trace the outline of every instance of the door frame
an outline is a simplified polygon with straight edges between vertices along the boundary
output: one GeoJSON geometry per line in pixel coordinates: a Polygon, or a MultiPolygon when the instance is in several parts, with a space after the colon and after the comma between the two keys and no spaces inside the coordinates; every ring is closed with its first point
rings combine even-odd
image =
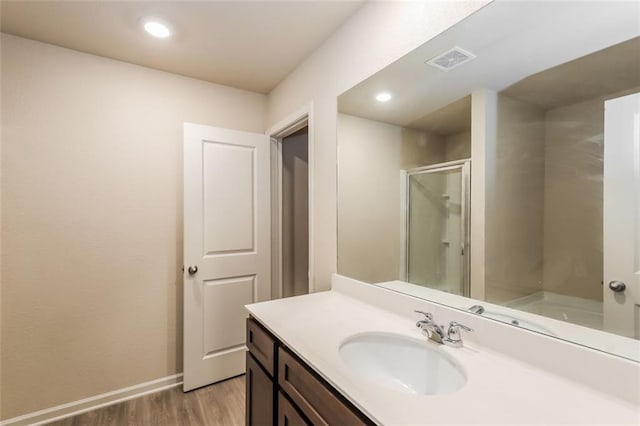
{"type": "Polygon", "coordinates": [[[271,145],[271,212],[272,235],[271,250],[272,254],[271,261],[272,270],[271,275],[272,280],[271,293],[273,299],[283,298],[282,261],[282,207],[281,203],[282,197],[282,147],[283,139],[306,126],[308,130],[308,251],[308,292],[312,294],[315,290],[314,262],[314,172],[315,164],[313,103],[308,103],[273,126],[266,134],[270,137],[271,145]]]}
{"type": "Polygon", "coordinates": [[[470,233],[471,229],[470,225],[471,217],[470,199],[471,191],[471,158],[463,159],[414,168],[414,169],[400,171],[400,209],[401,213],[400,228],[400,280],[408,282],[408,259],[409,242],[408,238],[409,230],[409,179],[412,175],[445,171],[460,168],[462,174],[461,179],[462,183],[461,196],[461,212],[462,218],[461,223],[462,247],[464,259],[462,263],[463,267],[463,296],[470,297],[471,286],[470,279],[470,233]]]}

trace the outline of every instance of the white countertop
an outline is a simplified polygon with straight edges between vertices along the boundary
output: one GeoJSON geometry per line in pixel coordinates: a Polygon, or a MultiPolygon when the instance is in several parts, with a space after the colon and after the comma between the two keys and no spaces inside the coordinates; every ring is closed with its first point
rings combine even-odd
{"type": "Polygon", "coordinates": [[[370,382],[350,370],[342,360],[339,353],[340,343],[354,334],[365,332],[391,332],[415,338],[423,338],[412,320],[335,291],[320,293],[248,305],[248,311],[348,399],[378,424],[513,424],[640,424],[640,408],[632,403],[618,399],[528,364],[481,347],[467,344],[464,348],[442,347],[465,368],[468,383],[460,390],[450,395],[415,395],[396,392],[370,382]]]}
{"type": "Polygon", "coordinates": [[[471,305],[478,304],[484,306],[487,310],[502,314],[524,318],[532,323],[541,325],[550,331],[552,335],[572,341],[576,343],[603,351],[616,354],[631,360],[640,361],[640,342],[634,339],[575,324],[546,317],[495,304],[485,301],[477,300],[437,290],[400,281],[390,281],[376,284],[381,287],[433,301],[464,310],[468,309],[471,305]]]}

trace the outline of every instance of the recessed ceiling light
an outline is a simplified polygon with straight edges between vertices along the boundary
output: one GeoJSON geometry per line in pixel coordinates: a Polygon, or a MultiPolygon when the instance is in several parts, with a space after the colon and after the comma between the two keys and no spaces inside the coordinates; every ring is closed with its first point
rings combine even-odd
{"type": "Polygon", "coordinates": [[[144,28],[146,32],[155,37],[160,38],[166,38],[171,35],[171,31],[167,25],[157,20],[153,20],[149,19],[144,24],[144,28]]]}
{"type": "Polygon", "coordinates": [[[389,93],[387,92],[383,92],[376,95],[376,100],[379,102],[385,102],[389,101],[392,97],[393,96],[389,93]]]}

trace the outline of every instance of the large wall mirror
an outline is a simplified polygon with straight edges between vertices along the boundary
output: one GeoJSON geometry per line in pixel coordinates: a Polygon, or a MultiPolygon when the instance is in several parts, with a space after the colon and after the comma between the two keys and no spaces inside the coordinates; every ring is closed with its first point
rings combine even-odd
{"type": "Polygon", "coordinates": [[[527,2],[494,2],[338,97],[338,270],[340,274],[442,303],[515,326],[539,332],[640,361],[640,79],[640,3],[607,1],[527,2]]]}

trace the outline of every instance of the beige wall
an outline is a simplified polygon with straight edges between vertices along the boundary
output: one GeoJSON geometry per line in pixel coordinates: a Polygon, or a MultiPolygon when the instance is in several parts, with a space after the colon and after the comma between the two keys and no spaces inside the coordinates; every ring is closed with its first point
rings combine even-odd
{"type": "Polygon", "coordinates": [[[330,288],[330,274],[336,271],[337,248],[336,225],[336,158],[337,96],[359,82],[373,74],[440,33],[490,2],[489,0],[471,1],[450,1],[370,2],[366,4],[319,48],[269,94],[267,124],[273,125],[308,103],[313,103],[315,163],[313,187],[314,208],[312,228],[314,243],[314,278],[317,291],[330,288]]]}
{"type": "Polygon", "coordinates": [[[495,181],[488,188],[485,223],[486,229],[485,252],[485,299],[491,302],[500,303],[542,290],[542,282],[544,184],[544,155],[545,141],[544,110],[498,94],[497,115],[497,133],[493,173],[495,181]]]}
{"type": "Polygon", "coordinates": [[[263,133],[267,97],[18,38],[2,35],[2,255],[2,292],[1,417],[7,418],[181,372],[182,282],[182,123],[186,121],[263,133]]]}
{"type": "Polygon", "coordinates": [[[449,2],[369,2],[270,94],[265,122],[266,97],[9,36],[2,36],[2,274],[1,327],[2,338],[0,418],[7,418],[179,372],[181,368],[181,273],[182,122],[187,121],[260,132],[307,103],[313,103],[315,130],[314,220],[313,227],[317,290],[330,287],[330,274],[336,271],[336,96],[467,16],[491,0],[449,2]]]}
{"type": "Polygon", "coordinates": [[[546,116],[546,154],[544,216],[544,290],[601,301],[603,296],[601,282],[603,278],[603,225],[604,101],[631,93],[639,92],[639,88],[547,111],[546,116]]]}
{"type": "Polygon", "coordinates": [[[471,131],[467,131],[456,134],[447,136],[445,139],[446,148],[445,157],[445,161],[451,161],[471,158],[471,131]]]}
{"type": "MultiPolygon", "coordinates": [[[[470,157],[470,131],[446,137],[344,114],[338,114],[338,273],[367,282],[380,282],[400,279],[401,255],[401,228],[402,220],[400,171],[470,157]]],[[[456,219],[448,220],[439,215],[432,215],[433,201],[418,197],[414,209],[428,213],[429,219],[420,221],[414,231],[426,237],[414,240],[411,251],[422,259],[412,267],[412,282],[421,283],[427,280],[430,287],[445,289],[453,281],[453,292],[460,281],[460,264],[440,251],[432,252],[434,238],[440,244],[445,235],[453,233],[442,228],[445,224],[459,233],[459,210],[456,219]]],[[[447,189],[447,177],[443,176],[439,180],[432,178],[422,184],[439,186],[423,190],[441,194],[459,191],[460,182],[447,189]]],[[[456,242],[460,235],[450,235],[456,242]]],[[[453,200],[461,195],[452,193],[453,200]]]]}
{"type": "Polygon", "coordinates": [[[367,282],[379,282],[399,279],[400,262],[401,191],[400,171],[444,161],[445,147],[442,138],[405,128],[339,113],[338,120],[339,157],[338,176],[338,270],[341,274],[367,282]]]}

